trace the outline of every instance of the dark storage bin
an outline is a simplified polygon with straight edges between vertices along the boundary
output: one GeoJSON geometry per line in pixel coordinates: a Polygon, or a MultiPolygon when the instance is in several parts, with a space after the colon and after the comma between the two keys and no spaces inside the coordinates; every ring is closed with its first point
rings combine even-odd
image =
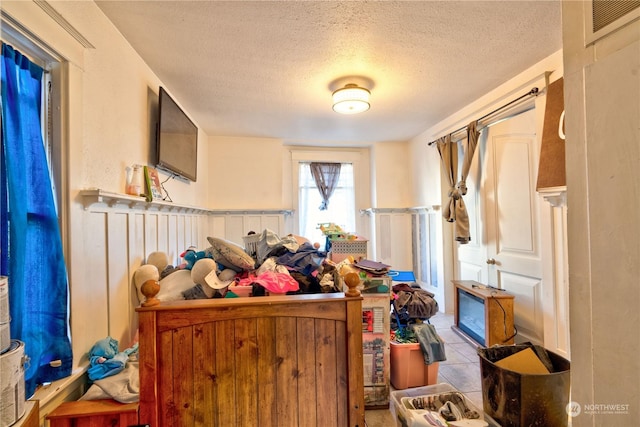
{"type": "Polygon", "coordinates": [[[510,345],[508,346],[496,346],[477,349],[480,360],[482,383],[483,411],[505,427],[529,427],[533,426],[548,427],[563,427],[568,425],[568,415],[566,411],[570,395],[570,362],[558,355],[539,346],[525,345],[510,345]],[[551,373],[547,374],[523,374],[499,367],[493,363],[527,348],[532,348],[551,373]]]}

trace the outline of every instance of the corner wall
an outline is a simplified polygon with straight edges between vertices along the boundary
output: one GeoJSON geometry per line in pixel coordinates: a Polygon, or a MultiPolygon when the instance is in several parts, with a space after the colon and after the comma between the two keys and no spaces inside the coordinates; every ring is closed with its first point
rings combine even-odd
{"type": "Polygon", "coordinates": [[[640,104],[640,21],[635,21],[585,47],[584,35],[588,2],[564,1],[562,10],[565,75],[567,199],[568,222],[571,343],[572,366],[571,387],[576,416],[572,419],[574,427],[591,426],[636,425],[640,416],[640,334],[636,326],[640,323],[640,288],[637,281],[640,276],[640,225],[637,220],[640,209],[640,127],[640,104]]]}

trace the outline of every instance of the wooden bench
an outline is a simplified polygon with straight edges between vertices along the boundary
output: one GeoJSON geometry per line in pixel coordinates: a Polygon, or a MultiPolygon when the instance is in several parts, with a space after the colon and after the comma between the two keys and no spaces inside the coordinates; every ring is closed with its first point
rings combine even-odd
{"type": "Polygon", "coordinates": [[[138,425],[138,403],[132,403],[128,404],[120,403],[114,400],[87,400],[83,401],[74,401],[64,402],[60,405],[46,417],[49,422],[50,427],[125,427],[138,425]]]}

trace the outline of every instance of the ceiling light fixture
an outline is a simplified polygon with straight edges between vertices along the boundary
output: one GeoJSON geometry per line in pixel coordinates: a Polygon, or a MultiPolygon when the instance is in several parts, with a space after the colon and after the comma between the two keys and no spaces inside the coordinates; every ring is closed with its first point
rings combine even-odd
{"type": "Polygon", "coordinates": [[[343,114],[354,114],[367,111],[370,107],[369,101],[370,91],[355,84],[346,84],[344,87],[334,91],[332,95],[333,101],[333,111],[343,114]]]}

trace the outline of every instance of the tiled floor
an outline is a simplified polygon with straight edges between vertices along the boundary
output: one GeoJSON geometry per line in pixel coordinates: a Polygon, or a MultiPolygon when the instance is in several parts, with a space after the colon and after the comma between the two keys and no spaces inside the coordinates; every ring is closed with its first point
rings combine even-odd
{"type": "MultiPolygon", "coordinates": [[[[479,359],[474,346],[470,344],[452,330],[453,318],[451,314],[438,313],[430,319],[430,323],[434,325],[438,334],[444,340],[447,360],[439,363],[438,382],[449,384],[465,394],[478,408],[482,408],[481,382],[480,375],[479,359]]],[[[379,410],[366,410],[365,417],[367,427],[395,427],[396,423],[391,414],[390,410],[383,409],[379,410]]]]}

